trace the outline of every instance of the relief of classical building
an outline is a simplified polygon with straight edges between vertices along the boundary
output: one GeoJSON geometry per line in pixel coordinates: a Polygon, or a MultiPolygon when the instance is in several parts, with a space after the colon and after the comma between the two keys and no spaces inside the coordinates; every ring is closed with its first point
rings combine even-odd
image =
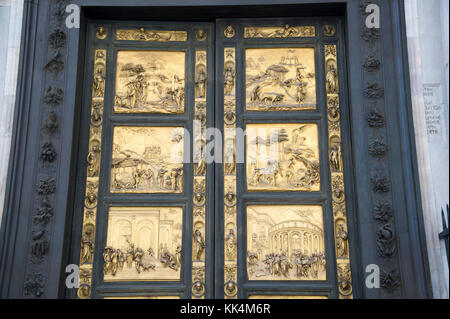
{"type": "Polygon", "coordinates": [[[182,251],[182,220],[183,212],[181,208],[175,207],[110,207],[108,214],[108,223],[107,242],[103,252],[104,266],[104,281],[167,280],[180,280],[181,255],[182,251]]]}
{"type": "Polygon", "coordinates": [[[247,207],[247,264],[249,280],[326,280],[326,262],[325,253],[322,208],[318,206],[304,206],[300,205],[292,206],[259,206],[253,205],[247,207]]]}

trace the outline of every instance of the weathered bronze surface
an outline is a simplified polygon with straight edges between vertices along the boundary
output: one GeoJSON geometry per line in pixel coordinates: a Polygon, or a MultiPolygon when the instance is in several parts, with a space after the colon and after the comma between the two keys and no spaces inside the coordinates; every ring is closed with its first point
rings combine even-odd
{"type": "Polygon", "coordinates": [[[184,129],[181,127],[158,127],[116,126],[114,130],[113,147],[111,169],[111,192],[118,193],[181,193],[183,190],[183,165],[184,129]]]}
{"type": "Polygon", "coordinates": [[[184,113],[185,95],[185,52],[177,51],[119,51],[117,58],[114,109],[115,113],[184,113]]]}
{"type": "Polygon", "coordinates": [[[284,123],[280,124],[253,124],[247,125],[247,147],[246,151],[247,161],[247,186],[249,191],[303,191],[312,192],[320,190],[319,144],[318,139],[318,128],[316,124],[299,124],[284,123]]]}
{"type": "Polygon", "coordinates": [[[104,265],[104,281],[111,281],[180,280],[182,238],[182,208],[176,207],[110,207],[108,215],[107,243],[103,253],[104,265]]]}
{"type": "Polygon", "coordinates": [[[315,71],[314,48],[269,48],[267,49],[246,49],[246,102],[247,110],[254,111],[283,111],[312,110],[316,109],[316,86],[315,71]]]}
{"type": "Polygon", "coordinates": [[[326,280],[326,263],[324,243],[323,215],[321,206],[293,205],[289,206],[273,205],[264,206],[260,205],[252,205],[247,207],[247,266],[249,280],[326,280]]]}

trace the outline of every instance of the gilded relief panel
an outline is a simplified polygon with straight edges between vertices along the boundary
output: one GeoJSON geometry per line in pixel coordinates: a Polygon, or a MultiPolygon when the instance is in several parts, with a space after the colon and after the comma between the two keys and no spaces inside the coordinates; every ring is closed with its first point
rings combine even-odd
{"type": "Polygon", "coordinates": [[[315,124],[297,124],[283,123],[281,124],[251,124],[247,125],[246,166],[247,176],[247,187],[249,191],[301,191],[314,192],[320,190],[319,144],[318,139],[318,126],[315,124]]]}
{"type": "Polygon", "coordinates": [[[147,30],[144,28],[139,29],[130,29],[128,30],[124,29],[120,29],[116,31],[116,39],[124,41],[132,41],[155,42],[183,42],[187,41],[187,31],[157,30],[147,30]]]}
{"type": "Polygon", "coordinates": [[[272,205],[265,206],[259,205],[252,205],[247,207],[247,267],[249,280],[306,280],[321,281],[326,280],[326,263],[324,243],[323,212],[321,206],[289,205],[290,206],[272,205]]]}
{"type": "Polygon", "coordinates": [[[114,111],[117,113],[184,113],[185,95],[185,52],[177,51],[119,51],[117,56],[116,83],[114,105],[114,111]]]}
{"type": "Polygon", "coordinates": [[[108,221],[107,244],[103,252],[104,264],[104,281],[147,281],[151,280],[160,281],[166,280],[171,281],[180,279],[182,239],[182,208],[178,207],[111,207],[109,210],[108,221]]]}
{"type": "Polygon", "coordinates": [[[111,168],[111,192],[120,193],[183,193],[183,161],[184,131],[183,127],[150,127],[116,126],[114,130],[113,146],[111,168]]]}
{"type": "Polygon", "coordinates": [[[294,38],[311,37],[315,37],[315,26],[294,26],[286,25],[282,27],[244,27],[244,38],[294,38]]]}
{"type": "Polygon", "coordinates": [[[314,48],[271,48],[269,49],[246,49],[246,106],[248,111],[283,111],[316,110],[316,89],[314,48]]]}

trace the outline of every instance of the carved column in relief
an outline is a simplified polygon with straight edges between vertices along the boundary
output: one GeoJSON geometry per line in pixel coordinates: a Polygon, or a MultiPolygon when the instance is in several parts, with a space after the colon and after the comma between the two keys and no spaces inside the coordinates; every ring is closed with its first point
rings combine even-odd
{"type": "Polygon", "coordinates": [[[326,84],[328,123],[329,153],[329,162],[331,177],[332,204],[334,219],[334,227],[337,268],[339,299],[349,299],[353,298],[353,294],[348,237],[347,215],[343,169],[342,150],[341,126],[340,122],[341,116],[340,110],[338,72],[337,55],[337,45],[325,45],[325,64],[326,84]]]}
{"type": "Polygon", "coordinates": [[[195,54],[196,59],[195,70],[195,107],[194,144],[194,185],[193,208],[193,235],[192,258],[192,299],[203,299],[205,292],[205,263],[206,241],[206,170],[205,151],[206,141],[205,137],[206,123],[206,108],[207,76],[207,52],[203,50],[197,50],[195,54]]]}
{"type": "Polygon", "coordinates": [[[98,49],[95,53],[93,79],[90,133],[89,146],[87,160],[88,164],[86,182],[86,192],[84,206],[83,226],[81,240],[80,265],[80,271],[78,297],[82,299],[86,299],[91,297],[93,259],[95,240],[95,231],[98,197],[100,166],[103,116],[105,86],[106,70],[106,50],[98,49]]]}
{"type": "Polygon", "coordinates": [[[237,214],[236,206],[237,202],[236,189],[236,156],[235,152],[236,118],[236,80],[235,59],[236,49],[228,47],[224,49],[224,294],[226,299],[233,299],[237,298],[237,234],[236,220],[237,214]]]}

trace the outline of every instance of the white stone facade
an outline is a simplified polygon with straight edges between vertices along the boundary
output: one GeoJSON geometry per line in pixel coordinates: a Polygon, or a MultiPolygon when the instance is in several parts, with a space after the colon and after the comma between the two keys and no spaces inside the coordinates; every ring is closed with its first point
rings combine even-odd
{"type": "Polygon", "coordinates": [[[0,224],[1,221],[4,203],[5,190],[8,168],[9,156],[11,140],[14,109],[16,92],[20,45],[22,24],[23,4],[23,0],[0,0],[0,95],[0,224]]]}
{"type": "Polygon", "coordinates": [[[439,240],[439,233],[443,230],[441,211],[449,202],[449,110],[448,106],[449,88],[449,4],[447,0],[405,0],[405,6],[407,30],[408,52],[410,68],[411,88],[414,121],[422,200],[427,246],[434,298],[449,298],[449,271],[444,242],[439,240]]]}

